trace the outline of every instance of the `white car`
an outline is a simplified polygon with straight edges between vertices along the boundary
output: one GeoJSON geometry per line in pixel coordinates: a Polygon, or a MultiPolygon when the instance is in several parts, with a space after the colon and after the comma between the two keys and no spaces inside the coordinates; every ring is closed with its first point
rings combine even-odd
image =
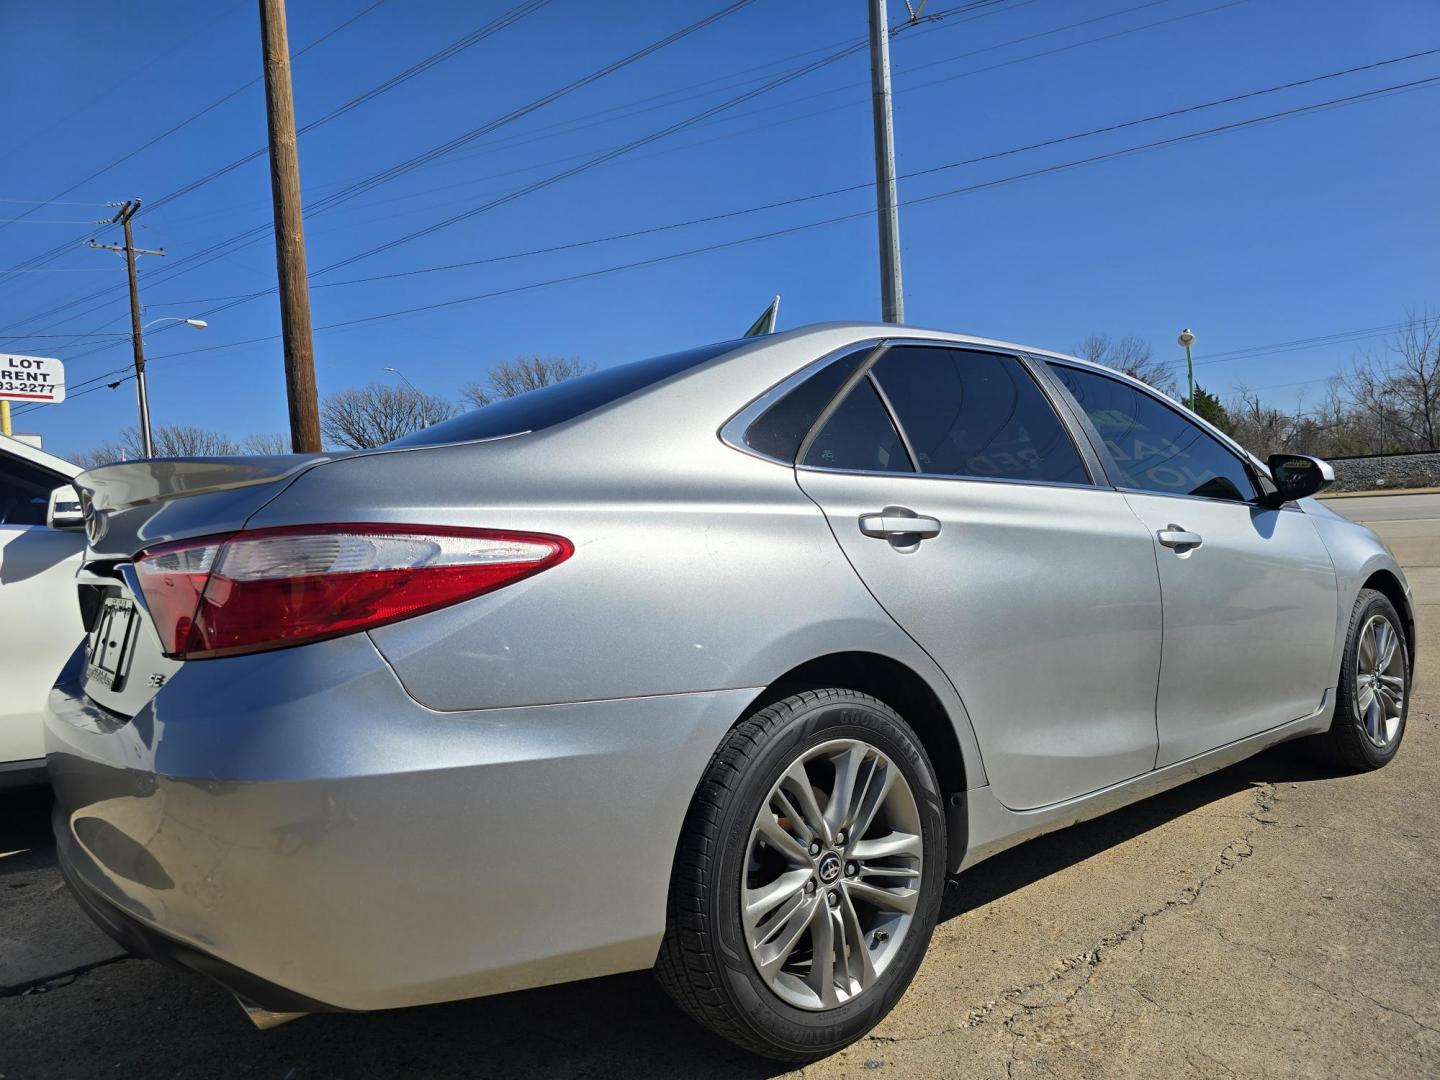
{"type": "Polygon", "coordinates": [[[45,524],[51,491],[66,484],[83,470],[67,461],[0,434],[0,788],[44,782],[46,774],[41,716],[50,687],[84,636],[74,580],[85,548],[83,530],[55,529],[45,524]]]}

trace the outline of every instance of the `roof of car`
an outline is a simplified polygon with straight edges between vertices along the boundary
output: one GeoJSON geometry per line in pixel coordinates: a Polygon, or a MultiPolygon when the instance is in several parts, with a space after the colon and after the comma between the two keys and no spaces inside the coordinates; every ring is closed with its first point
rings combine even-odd
{"type": "Polygon", "coordinates": [[[70,462],[16,439],[0,434],[0,454],[8,455],[52,470],[68,477],[78,475],[83,469],[70,462]]]}

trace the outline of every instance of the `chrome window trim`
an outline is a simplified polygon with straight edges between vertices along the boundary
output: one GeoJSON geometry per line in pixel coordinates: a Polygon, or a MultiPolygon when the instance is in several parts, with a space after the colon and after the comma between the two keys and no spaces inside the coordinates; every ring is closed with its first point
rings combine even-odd
{"type": "Polygon", "coordinates": [[[847,469],[808,465],[795,465],[795,469],[799,471],[860,476],[871,476],[944,482],[977,483],[996,485],[1013,485],[1031,487],[1091,490],[1113,494],[1117,491],[1110,486],[1091,482],[1081,483],[1054,481],[1029,480],[1013,478],[987,477],[940,473],[924,473],[913,471],[903,471],[847,469]]]}
{"type": "Polygon", "coordinates": [[[1124,494],[1131,494],[1150,497],[1198,501],[1246,508],[1252,511],[1259,510],[1264,512],[1277,511],[1288,511],[1305,512],[1293,499],[1279,507],[1267,507],[1254,500],[1247,501],[1181,493],[1160,492],[1138,488],[1121,486],[1114,489],[1124,494]]]}
{"type": "MultiPolygon", "coordinates": [[[[796,469],[824,473],[968,481],[993,484],[1015,484],[1030,487],[1082,488],[1110,491],[1116,490],[1104,474],[1104,462],[1097,455],[1093,461],[1081,439],[1084,433],[1073,428],[1063,401],[1057,401],[1050,387],[1027,366],[1028,353],[999,346],[935,338],[899,336],[883,336],[849,344],[831,351],[782,380],[731,417],[719,430],[718,436],[727,446],[758,459],[796,469]],[[770,406],[824,367],[859,352],[908,347],[943,348],[1002,356],[1015,361],[1035,385],[1073,445],[1089,480],[1081,483],[922,472],[914,460],[908,437],[886,396],[874,380],[876,391],[914,465],[910,472],[845,469],[803,465],[799,460],[787,461],[756,450],[744,441],[745,432],[770,406]]],[[[813,426],[802,444],[800,458],[809,442],[809,437],[860,378],[868,377],[873,363],[862,364],[813,426]]]]}
{"type": "Polygon", "coordinates": [[[719,439],[728,446],[752,457],[793,468],[795,463],[762,452],[748,445],[744,438],[746,431],[756,421],[776,402],[820,370],[855,353],[872,350],[889,340],[884,338],[874,338],[863,342],[847,344],[818,358],[776,384],[748,404],[723,424],[718,432],[719,439]]]}

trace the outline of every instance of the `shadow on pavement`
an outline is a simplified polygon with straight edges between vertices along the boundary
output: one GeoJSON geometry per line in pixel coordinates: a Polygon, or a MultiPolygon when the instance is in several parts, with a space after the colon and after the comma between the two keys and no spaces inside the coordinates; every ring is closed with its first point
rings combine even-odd
{"type": "MultiPolygon", "coordinates": [[[[0,1000],[0,1027],[19,1036],[0,1051],[0,1072],[8,1076],[85,1076],[116,1068],[215,1076],[353,1077],[405,1075],[615,1077],[771,1077],[787,1070],[745,1054],[691,1023],[672,1006],[646,972],[450,1004],[382,1013],[316,1016],[264,1033],[253,1030],[229,995],[206,981],[145,961],[105,965],[37,993],[0,1000]]],[[[941,918],[952,919],[1202,807],[1259,784],[1305,782],[1333,777],[1291,748],[1281,748],[1096,820],[1035,840],[989,860],[963,876],[947,898],[941,918]]],[[[47,823],[43,799],[22,806],[0,800],[0,851],[13,850],[15,841],[47,823]]],[[[31,854],[54,861],[48,847],[31,854]]]]}

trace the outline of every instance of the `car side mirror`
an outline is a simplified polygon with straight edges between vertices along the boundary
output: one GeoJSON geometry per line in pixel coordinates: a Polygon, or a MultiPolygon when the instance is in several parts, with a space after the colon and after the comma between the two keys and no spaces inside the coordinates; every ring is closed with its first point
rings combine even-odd
{"type": "Polygon", "coordinates": [[[83,509],[78,491],[71,485],[66,484],[53,490],[50,494],[47,507],[46,520],[48,526],[54,529],[67,530],[84,529],[84,520],[83,509]]]}
{"type": "Polygon", "coordinates": [[[1311,496],[1326,488],[1334,482],[1334,468],[1327,462],[1311,456],[1294,454],[1276,454],[1270,456],[1267,462],[1275,490],[1265,492],[1260,501],[1269,507],[1279,507],[1288,502],[1311,496]]]}

